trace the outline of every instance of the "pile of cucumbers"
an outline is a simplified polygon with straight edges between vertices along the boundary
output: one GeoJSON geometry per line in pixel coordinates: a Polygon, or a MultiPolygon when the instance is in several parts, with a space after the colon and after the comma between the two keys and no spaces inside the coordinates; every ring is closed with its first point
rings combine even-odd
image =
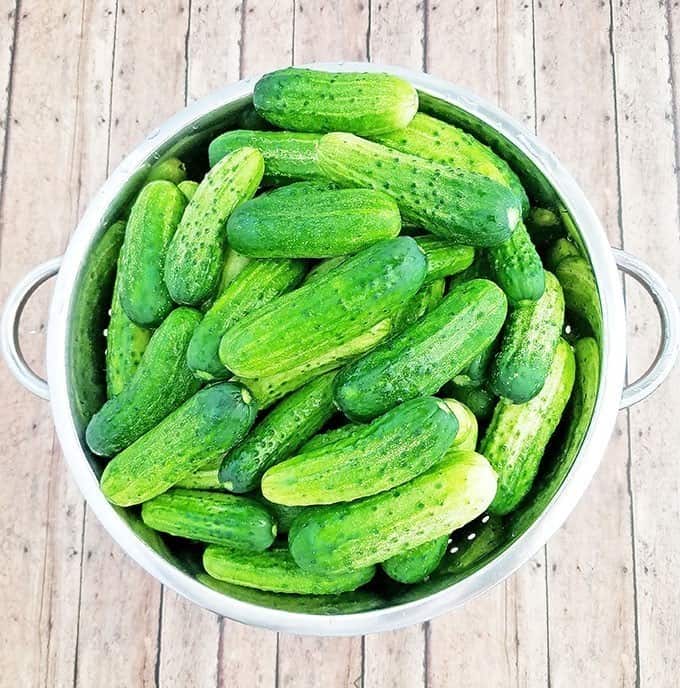
{"type": "MultiPolygon", "coordinates": [[[[463,566],[451,560],[451,537],[474,518],[491,516],[494,530],[529,526],[569,470],[590,421],[598,385],[600,312],[596,286],[588,264],[566,230],[559,209],[533,208],[520,180],[506,162],[469,133],[419,111],[418,93],[408,82],[391,75],[285,69],[263,76],[254,90],[255,129],[228,131],[209,143],[209,169],[200,182],[188,180],[185,166],[174,158],[157,165],[134,201],[125,223],[107,330],[106,357],[107,400],[87,425],[86,440],[92,452],[108,459],[100,485],[111,504],[141,510],[142,522],[156,531],[204,545],[202,582],[232,594],[244,588],[297,595],[341,595],[370,583],[376,591],[390,579],[406,586],[463,566]],[[540,464],[550,440],[561,439],[548,469],[540,464]]],[[[466,566],[485,554],[481,537],[477,553],[466,551],[466,566]]],[[[121,222],[108,231],[122,233],[121,222]]]]}

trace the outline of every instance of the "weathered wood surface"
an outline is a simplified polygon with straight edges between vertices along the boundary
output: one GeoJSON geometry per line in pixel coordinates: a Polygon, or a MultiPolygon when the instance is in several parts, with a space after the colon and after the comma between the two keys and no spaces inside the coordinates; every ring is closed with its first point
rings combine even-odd
{"type": "MultiPolygon", "coordinates": [[[[277,67],[319,60],[370,60],[422,69],[467,87],[501,106],[539,135],[567,165],[585,189],[608,230],[610,241],[651,262],[680,293],[678,215],[678,96],[680,10],[677,4],[626,0],[596,3],[513,0],[444,2],[234,0],[222,3],[195,0],[131,3],[124,0],[61,0],[51,3],[4,0],[0,22],[0,299],[33,264],[59,253],[92,194],[129,148],[172,112],[227,82],[277,67]]],[[[25,393],[1,368],[0,394],[5,401],[0,417],[0,503],[5,508],[0,585],[2,686],[367,686],[673,686],[680,668],[680,597],[676,573],[680,564],[680,481],[674,449],[680,446],[678,374],[648,401],[622,414],[597,478],[564,528],[517,575],[463,609],[401,632],[351,639],[316,639],[252,629],[200,610],[161,586],[124,556],[88,511],[64,467],[46,404],[25,393]]],[[[630,377],[638,375],[653,356],[657,329],[654,313],[643,293],[628,280],[626,292],[630,322],[630,377]]],[[[21,331],[30,362],[41,368],[48,287],[32,303],[21,331]]]]}

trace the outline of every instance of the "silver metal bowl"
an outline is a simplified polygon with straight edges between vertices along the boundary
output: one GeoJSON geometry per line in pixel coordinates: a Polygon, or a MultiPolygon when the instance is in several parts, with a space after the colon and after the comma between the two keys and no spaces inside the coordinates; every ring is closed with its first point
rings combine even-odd
{"type": "Polygon", "coordinates": [[[494,552],[465,575],[413,586],[406,595],[386,596],[381,604],[356,602],[351,610],[318,608],[279,596],[239,596],[216,591],[196,580],[192,553],[167,547],[162,539],[145,528],[135,513],[115,508],[100,493],[98,478],[104,466],[87,449],[83,440],[84,424],[103,394],[101,363],[110,279],[92,285],[92,265],[97,256],[96,246],[106,228],[126,209],[154,163],[174,154],[201,164],[208,141],[218,133],[236,127],[243,112],[250,106],[255,78],[244,80],[218,91],[178,113],[153,132],[123,161],[95,196],[74,233],[63,257],[49,261],[32,270],[11,293],[2,318],[0,344],[9,368],[27,389],[50,401],[56,429],[70,470],[92,510],[119,545],[153,576],[193,602],[235,620],[267,628],[303,634],[348,635],[389,630],[426,620],[460,605],[497,584],[526,562],[566,519],[594,475],[613,429],[617,411],[647,397],[666,378],[677,356],[680,339],[677,305],[659,277],[645,264],[622,251],[610,248],[600,222],[581,190],[555,157],[527,130],[498,109],[462,89],[428,75],[399,68],[358,63],[312,65],[316,68],[349,71],[387,71],[409,80],[420,91],[422,108],[469,130],[499,151],[522,177],[535,202],[559,206],[573,225],[572,235],[590,261],[598,286],[602,315],[600,387],[590,427],[571,470],[542,513],[523,534],[507,536],[494,552]],[[625,388],[626,334],[623,298],[617,267],[638,280],[652,296],[661,319],[661,343],[656,359],[642,378],[625,388]],[[18,343],[18,324],[26,302],[40,284],[58,272],[47,332],[47,381],[40,379],[26,364],[18,343]]]}

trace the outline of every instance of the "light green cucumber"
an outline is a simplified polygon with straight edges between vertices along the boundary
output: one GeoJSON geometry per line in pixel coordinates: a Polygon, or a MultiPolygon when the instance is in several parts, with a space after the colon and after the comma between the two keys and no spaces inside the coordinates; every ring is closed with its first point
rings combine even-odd
{"type": "Polygon", "coordinates": [[[216,459],[201,467],[183,479],[176,483],[176,487],[200,490],[216,490],[223,491],[224,489],[218,478],[218,473],[222,458],[221,456],[216,459]]]}
{"type": "Polygon", "coordinates": [[[412,297],[406,303],[391,319],[393,333],[401,332],[433,310],[439,304],[443,298],[446,285],[444,278],[440,278],[428,282],[422,286],[418,292],[412,297]]]}
{"type": "Polygon", "coordinates": [[[478,437],[478,421],[471,409],[461,402],[455,399],[449,398],[441,399],[454,415],[458,422],[458,431],[447,452],[448,453],[455,451],[466,450],[470,450],[475,451],[478,437]]]}
{"type": "Polygon", "coordinates": [[[179,190],[183,193],[187,200],[190,201],[193,197],[198,187],[198,182],[193,181],[189,180],[186,180],[181,182],[177,185],[179,190]]]}
{"type": "Polygon", "coordinates": [[[472,264],[476,251],[470,246],[456,245],[447,240],[434,236],[419,236],[414,238],[425,254],[428,265],[426,281],[430,281],[453,275],[464,271],[472,264]]]}
{"type": "Polygon", "coordinates": [[[273,516],[277,525],[277,533],[284,534],[288,533],[293,522],[305,509],[305,507],[291,506],[284,505],[271,502],[259,493],[255,493],[254,497],[260,501],[269,511],[273,516]]]}
{"type": "Polygon", "coordinates": [[[150,170],[147,178],[147,182],[161,180],[165,180],[177,185],[185,181],[187,176],[185,164],[179,159],[175,157],[170,157],[153,165],[150,170]]]}
{"type": "Polygon", "coordinates": [[[405,584],[413,584],[424,581],[437,567],[441,561],[447,549],[449,538],[448,533],[432,540],[393,556],[381,564],[382,569],[392,579],[405,584]]]}
{"type": "Polygon", "coordinates": [[[221,275],[219,287],[217,292],[218,296],[224,293],[225,290],[231,283],[245,268],[251,261],[251,259],[236,252],[232,248],[228,247],[226,253],[221,275]]]}
{"type": "Polygon", "coordinates": [[[347,259],[347,256],[337,256],[335,257],[329,258],[316,263],[306,276],[304,282],[306,284],[314,281],[336,267],[337,267],[347,259]]]}

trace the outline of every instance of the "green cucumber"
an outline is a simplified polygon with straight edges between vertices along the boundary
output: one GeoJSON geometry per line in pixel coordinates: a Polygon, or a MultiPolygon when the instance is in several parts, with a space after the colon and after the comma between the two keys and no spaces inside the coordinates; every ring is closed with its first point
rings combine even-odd
{"type": "Polygon", "coordinates": [[[218,478],[218,473],[222,458],[221,456],[216,459],[201,467],[183,479],[176,483],[176,487],[200,490],[216,490],[223,491],[224,489],[218,478]]]}
{"type": "Polygon", "coordinates": [[[258,553],[243,552],[235,549],[211,545],[206,548],[203,557],[204,567],[208,574],[217,579],[234,584],[273,592],[303,594],[333,594],[355,590],[370,581],[374,577],[375,567],[369,566],[341,574],[321,572],[312,573],[302,570],[295,562],[287,549],[275,549],[258,553]]]}
{"type": "Polygon", "coordinates": [[[236,206],[254,195],[262,178],[264,167],[262,155],[254,148],[243,148],[227,156],[208,172],[191,199],[168,249],[165,265],[165,281],[171,297],[178,303],[198,305],[213,296],[218,286],[226,249],[226,221],[236,206]]]}
{"type": "Polygon", "coordinates": [[[528,211],[528,200],[527,195],[519,179],[506,162],[475,137],[459,128],[423,113],[418,112],[408,126],[398,131],[371,137],[374,141],[403,152],[448,165],[453,168],[465,170],[489,178],[510,188],[522,205],[523,212],[528,211]]]}
{"type": "Polygon", "coordinates": [[[193,198],[193,197],[199,185],[198,182],[193,181],[189,180],[186,180],[181,182],[177,185],[179,190],[183,193],[188,202],[193,198]]]}
{"type": "Polygon", "coordinates": [[[418,109],[418,96],[416,90],[409,82],[390,74],[373,72],[332,72],[295,68],[286,68],[266,74],[254,86],[253,103],[258,113],[266,120],[283,129],[311,132],[345,131],[363,135],[377,134],[402,128],[408,125],[418,109]]]}
{"type": "Polygon", "coordinates": [[[271,502],[261,495],[256,493],[255,498],[259,500],[268,510],[274,516],[277,526],[277,530],[279,534],[284,534],[288,533],[293,522],[305,509],[305,507],[281,505],[271,502]]]}
{"type": "Polygon", "coordinates": [[[294,506],[325,504],[355,500],[401,485],[427,470],[443,456],[453,441],[458,428],[457,419],[442,401],[430,396],[405,402],[365,426],[357,426],[353,433],[322,448],[298,454],[269,469],[262,478],[261,491],[269,501],[294,506]]]}
{"type": "Polygon", "coordinates": [[[473,246],[492,246],[507,240],[521,217],[520,204],[508,188],[489,178],[394,150],[349,134],[334,133],[323,136],[318,147],[318,162],[324,173],[333,181],[343,186],[373,188],[387,193],[397,201],[404,221],[413,223],[429,232],[458,243],[473,246]]]}
{"type": "Polygon", "coordinates": [[[440,303],[443,298],[446,285],[444,278],[441,278],[425,283],[416,294],[404,304],[403,308],[398,311],[391,319],[393,333],[401,332],[430,312],[440,303]]]}
{"type": "Polygon", "coordinates": [[[251,261],[251,259],[242,255],[228,247],[226,253],[225,259],[222,270],[219,287],[217,293],[218,295],[222,295],[226,289],[231,283],[245,268],[251,261]]]}
{"type": "Polygon", "coordinates": [[[263,157],[265,166],[263,184],[268,185],[278,185],[301,180],[323,180],[327,179],[317,163],[317,148],[321,138],[320,134],[290,132],[236,130],[226,132],[212,141],[209,147],[209,161],[212,168],[225,156],[243,147],[251,147],[260,151],[263,157]]]}
{"type": "Polygon", "coordinates": [[[196,310],[180,307],[171,312],[151,338],[136,372],[124,389],[115,397],[109,400],[91,419],[86,429],[86,440],[90,449],[98,455],[111,456],[128,446],[153,428],[169,414],[199,390],[200,383],[193,375],[186,362],[186,353],[189,342],[201,316],[196,310]]]}
{"type": "Polygon", "coordinates": [[[220,359],[219,350],[221,339],[228,329],[247,315],[273,300],[278,296],[294,288],[303,278],[307,267],[301,261],[285,260],[257,260],[249,263],[242,270],[227,286],[222,294],[207,311],[203,319],[196,329],[188,348],[187,355],[188,364],[198,378],[209,380],[227,378],[229,373],[220,359]]]}
{"type": "Polygon", "coordinates": [[[544,383],[551,365],[553,355],[561,334],[564,322],[564,297],[559,283],[552,273],[546,272],[546,289],[544,295],[535,303],[518,307],[511,311],[504,329],[499,350],[493,362],[490,373],[490,387],[497,395],[516,403],[525,403],[538,394],[544,383]]]}
{"type": "Polygon", "coordinates": [[[495,280],[504,291],[510,304],[514,306],[537,301],[543,295],[545,288],[545,274],[540,257],[523,223],[519,221],[509,240],[488,249],[489,264],[494,275],[495,280]]]}
{"type": "Polygon", "coordinates": [[[491,417],[496,402],[496,398],[488,389],[485,385],[477,386],[468,385],[464,386],[459,385],[454,382],[449,382],[444,389],[445,393],[468,407],[473,413],[479,422],[484,421],[491,417]]]}
{"type": "Polygon", "coordinates": [[[173,488],[142,504],[141,515],[144,523],[155,530],[175,536],[247,551],[261,552],[270,547],[277,533],[277,527],[268,510],[255,500],[223,493],[173,488]]]}
{"type": "Polygon", "coordinates": [[[186,206],[186,199],[176,186],[168,181],[153,181],[142,189],[133,205],[127,225],[125,239],[119,259],[120,301],[128,317],[140,326],[151,327],[159,325],[173,308],[174,304],[163,278],[163,271],[169,247],[178,227],[186,206]]]}
{"type": "Polygon", "coordinates": [[[446,534],[393,556],[381,564],[382,569],[392,579],[405,584],[413,584],[424,581],[439,565],[447,549],[450,535],[446,534]]]}
{"type": "Polygon", "coordinates": [[[319,262],[310,270],[305,278],[304,283],[306,284],[314,281],[336,267],[343,263],[347,258],[347,256],[338,256],[326,259],[319,262]]]}
{"type": "Polygon", "coordinates": [[[179,159],[175,157],[170,157],[153,165],[150,170],[147,179],[147,183],[152,181],[165,180],[177,185],[185,181],[187,176],[186,167],[184,163],[179,159]]]}
{"type": "Polygon", "coordinates": [[[288,538],[291,555],[298,565],[307,571],[324,573],[349,571],[385,561],[405,550],[450,533],[483,513],[491,502],[496,491],[496,476],[488,461],[482,456],[473,452],[459,452],[437,463],[424,473],[405,484],[358,501],[308,509],[293,522],[288,538]]]}
{"type": "Polygon", "coordinates": [[[356,338],[397,310],[401,304],[415,294],[425,280],[426,258],[411,237],[399,237],[381,241],[361,251],[316,281],[282,296],[242,319],[227,331],[221,341],[219,355],[225,366],[241,378],[256,378],[273,375],[302,366],[308,370],[319,365],[319,361],[336,349],[356,338]]]}
{"type": "Polygon", "coordinates": [[[489,367],[497,347],[498,338],[474,357],[463,372],[454,378],[454,382],[461,386],[473,386],[478,387],[483,385],[487,381],[489,367]]]}
{"type": "Polygon", "coordinates": [[[536,246],[543,247],[564,235],[564,231],[559,214],[550,209],[544,208],[531,208],[526,219],[526,224],[530,237],[536,246]]]}
{"type": "Polygon", "coordinates": [[[156,496],[186,478],[202,466],[210,463],[228,451],[245,436],[254,421],[257,409],[249,392],[240,386],[228,383],[220,383],[201,390],[139,439],[112,459],[106,467],[101,478],[101,489],[109,501],[119,506],[128,506],[146,501],[156,496]]]}
{"type": "Polygon", "coordinates": [[[474,247],[455,245],[444,239],[432,235],[414,237],[419,246],[425,254],[428,264],[427,281],[435,280],[462,272],[468,268],[473,263],[475,252],[474,247]]]}
{"type": "Polygon", "coordinates": [[[446,398],[442,400],[457,419],[458,423],[458,432],[446,453],[450,453],[454,451],[467,450],[475,451],[478,437],[478,421],[471,409],[461,402],[455,399],[446,398]]]}
{"type": "Polygon", "coordinates": [[[284,399],[262,420],[255,427],[244,441],[224,457],[218,477],[227,490],[238,493],[251,491],[257,487],[262,477],[269,468],[289,457],[308,439],[321,429],[336,411],[333,402],[333,384],[336,372],[331,372],[317,378],[284,399]]]}
{"type": "Polygon", "coordinates": [[[498,474],[498,491],[490,509],[493,514],[504,515],[514,510],[530,490],[548,441],[557,427],[572,390],[575,372],[574,354],[569,344],[560,337],[548,375],[540,392],[527,403],[514,404],[504,399],[499,401],[481,444],[481,451],[488,459],[498,474]]]}
{"type": "Polygon", "coordinates": [[[265,258],[324,258],[354,253],[380,240],[396,237],[401,229],[401,219],[396,203],[388,195],[369,189],[335,189],[317,182],[300,182],[271,191],[242,204],[231,216],[227,224],[229,244],[244,256],[265,258]]]}
{"type": "Polygon", "coordinates": [[[356,435],[357,431],[364,427],[360,424],[348,423],[339,427],[319,433],[310,439],[300,447],[300,454],[314,451],[345,440],[356,435]]]}
{"type": "Polygon", "coordinates": [[[587,260],[579,256],[566,257],[556,267],[555,274],[563,289],[566,309],[581,322],[585,322],[594,338],[599,339],[602,329],[602,317],[597,284],[592,270],[587,260]]]}
{"type": "Polygon", "coordinates": [[[510,528],[513,535],[520,535],[539,517],[559,489],[574,463],[591,422],[599,387],[600,363],[600,352],[596,341],[589,337],[577,340],[574,345],[575,367],[575,377],[573,389],[567,412],[569,422],[558,454],[554,459],[550,470],[537,480],[525,507],[516,511],[511,519],[510,528]]]}
{"type": "Polygon", "coordinates": [[[434,310],[405,330],[344,369],[337,378],[335,399],[341,410],[351,419],[362,420],[373,418],[404,400],[435,393],[449,380],[466,367],[470,360],[493,341],[503,325],[507,308],[505,294],[491,281],[479,279],[465,282],[453,289],[434,310]]]}
{"type": "Polygon", "coordinates": [[[580,256],[580,253],[577,247],[567,238],[559,238],[551,245],[546,257],[546,265],[548,269],[554,272],[560,262],[568,257],[576,256],[580,256]]]}

